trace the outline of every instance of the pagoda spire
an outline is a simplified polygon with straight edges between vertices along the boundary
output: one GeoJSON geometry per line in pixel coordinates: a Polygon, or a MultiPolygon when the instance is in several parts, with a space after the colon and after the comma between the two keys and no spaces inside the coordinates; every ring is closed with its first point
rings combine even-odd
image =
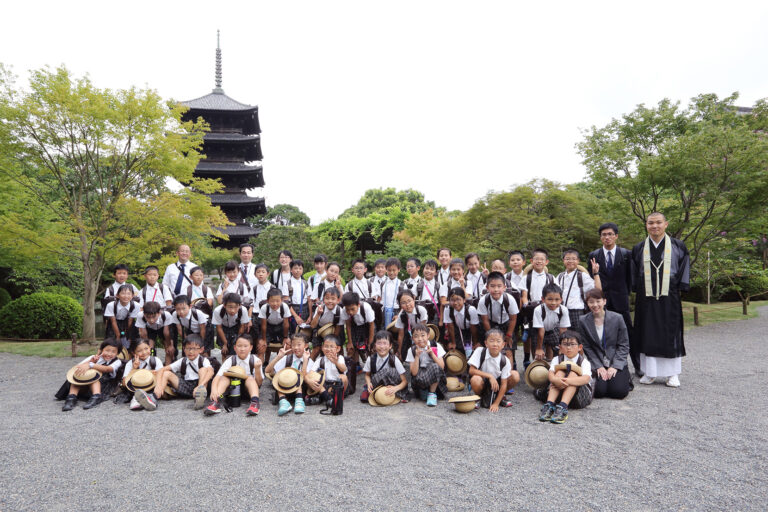
{"type": "Polygon", "coordinates": [[[221,31],[217,30],[217,41],[216,56],[215,79],[215,88],[213,89],[213,93],[223,94],[224,92],[222,88],[222,70],[221,59],[220,36],[220,32],[221,31]]]}

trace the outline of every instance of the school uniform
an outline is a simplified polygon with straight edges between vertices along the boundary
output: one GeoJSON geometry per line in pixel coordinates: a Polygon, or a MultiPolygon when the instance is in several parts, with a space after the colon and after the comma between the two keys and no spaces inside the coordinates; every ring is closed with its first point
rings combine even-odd
{"type": "Polygon", "coordinates": [[[139,291],[138,295],[140,304],[142,309],[147,302],[156,302],[161,306],[161,310],[166,308],[169,300],[172,304],[173,296],[169,288],[160,282],[156,282],[154,286],[148,285],[148,284],[139,291]]]}
{"type": "Polygon", "coordinates": [[[381,289],[379,283],[365,279],[360,279],[354,278],[348,282],[345,288],[345,292],[352,292],[357,294],[361,300],[366,299],[372,299],[376,297],[381,297],[381,289]]]}
{"type": "MultiPolygon", "coordinates": [[[[268,291],[275,287],[268,280],[263,283],[257,282],[252,288],[251,290],[253,301],[251,334],[254,340],[259,339],[261,334],[261,327],[259,319],[259,311],[262,306],[266,304],[268,291]]],[[[256,346],[254,346],[254,350],[256,350],[256,346]]]]}
{"type": "Polygon", "coordinates": [[[418,285],[423,279],[418,275],[415,277],[409,277],[403,281],[403,288],[408,290],[412,292],[416,295],[416,289],[418,285]]]}
{"type": "Polygon", "coordinates": [[[472,345],[471,334],[471,325],[478,326],[480,322],[479,316],[477,310],[474,306],[465,303],[463,308],[458,311],[448,304],[445,308],[443,316],[443,320],[446,325],[446,329],[450,328],[454,328],[454,337],[458,350],[462,347],[471,349],[472,345]]]}
{"type": "Polygon", "coordinates": [[[417,301],[421,301],[430,303],[434,305],[432,312],[429,317],[429,323],[439,324],[441,314],[439,300],[439,284],[436,279],[427,280],[422,278],[420,282],[418,283],[414,292],[417,301]]]}
{"type": "Polygon", "coordinates": [[[344,326],[347,320],[352,320],[351,325],[351,331],[352,341],[355,347],[359,349],[367,350],[367,344],[369,331],[368,324],[375,323],[375,314],[372,307],[366,302],[362,301],[359,306],[358,311],[355,315],[351,316],[347,313],[345,308],[341,308],[339,322],[344,326]]]}
{"type": "MultiPolygon", "coordinates": [[[[462,288],[460,282],[450,277],[441,285],[439,292],[439,296],[448,299],[450,294],[450,290],[454,288],[462,288]]],[[[465,291],[465,300],[470,300],[472,297],[472,290],[468,285],[465,291]]]]}
{"type": "MultiPolygon", "coordinates": [[[[591,379],[587,384],[580,386],[568,405],[568,409],[577,409],[586,407],[593,401],[593,380],[591,379]]],[[[581,367],[582,375],[591,375],[591,366],[588,359],[579,354],[574,358],[569,358],[564,354],[560,354],[552,358],[550,365],[550,371],[556,372],[556,366],[562,362],[567,361],[573,362],[581,367]]],[[[542,392],[538,396],[545,395],[542,392]]]]}
{"type": "Polygon", "coordinates": [[[416,305],[411,313],[407,313],[404,311],[400,311],[397,316],[395,326],[398,329],[402,330],[404,334],[402,344],[400,348],[401,357],[404,359],[407,355],[408,348],[412,345],[412,327],[417,323],[427,324],[428,316],[426,310],[423,306],[416,305]]]}
{"type": "MultiPolygon", "coordinates": [[[[285,368],[292,368],[301,371],[303,364],[303,358],[297,357],[292,353],[289,353],[276,362],[273,370],[275,374],[285,368]]],[[[297,398],[303,398],[307,390],[307,385],[305,381],[299,390],[293,393],[283,395],[289,402],[293,402],[297,398]]],[[[279,392],[277,390],[273,390],[274,392],[272,403],[277,405],[279,392]]],[[[313,363],[313,359],[308,359],[307,366],[309,369],[313,363]]]]}
{"type": "Polygon", "coordinates": [[[530,301],[542,301],[542,289],[548,284],[555,282],[554,276],[551,274],[543,272],[539,273],[532,269],[526,276],[526,287],[528,291],[528,297],[530,301]]]}
{"type": "Polygon", "coordinates": [[[165,271],[162,280],[162,284],[168,287],[174,298],[183,293],[184,284],[191,284],[190,270],[198,265],[191,262],[183,263],[178,261],[175,263],[169,264],[165,271]]]}
{"type": "MultiPolygon", "coordinates": [[[[116,297],[117,291],[122,284],[114,281],[114,283],[107,287],[104,293],[104,298],[106,299],[111,297],[112,298],[116,297]]],[[[139,294],[139,290],[134,284],[129,284],[130,285],[134,295],[134,297],[139,294]]],[[[122,283],[123,284],[127,284],[129,283],[122,283]]]]}
{"type": "MultiPolygon", "coordinates": [[[[223,296],[229,293],[236,293],[241,297],[242,305],[247,308],[251,306],[255,300],[253,290],[250,285],[238,279],[231,281],[225,279],[225,280],[220,283],[216,293],[216,297],[222,296],[222,303],[223,301],[223,296]]],[[[191,296],[189,300],[193,300],[191,296]]]]}
{"type": "Polygon", "coordinates": [[[173,325],[172,314],[166,311],[161,310],[156,321],[153,323],[149,323],[143,313],[136,318],[136,329],[144,329],[148,332],[146,338],[155,341],[156,347],[159,341],[162,346],[165,338],[164,333],[164,328],[167,326],[173,325]]]}
{"type": "Polygon", "coordinates": [[[234,366],[238,366],[245,370],[247,376],[255,378],[258,366],[257,363],[261,361],[256,355],[250,354],[244,359],[240,359],[239,355],[233,354],[232,356],[225,357],[216,375],[219,376],[223,376],[225,372],[234,366]]]}
{"type": "MultiPolygon", "coordinates": [[[[411,384],[414,394],[418,396],[420,391],[428,391],[430,386],[437,382],[438,384],[437,391],[439,396],[445,397],[448,391],[444,369],[439,367],[428,353],[424,352],[419,357],[419,369],[417,375],[411,377],[411,384]]],[[[427,348],[430,350],[436,350],[438,359],[442,359],[445,355],[445,351],[442,346],[434,341],[431,341],[427,348]]],[[[407,351],[405,359],[405,363],[409,365],[414,361],[415,356],[416,346],[411,346],[407,351]]]]}
{"type": "MultiPolygon", "coordinates": [[[[327,384],[340,381],[340,374],[337,366],[333,363],[324,355],[319,357],[308,366],[307,373],[314,371],[318,372],[321,370],[325,370],[325,377],[326,389],[328,388],[327,384]]],[[[338,358],[338,362],[345,363],[344,355],[339,354],[338,358]]]]}
{"type": "MultiPolygon", "coordinates": [[[[142,369],[153,370],[151,371],[157,370],[163,367],[162,363],[159,359],[154,356],[150,356],[143,360],[140,360],[137,368],[134,368],[137,370],[142,369]]],[[[130,359],[124,364],[123,374],[123,378],[127,377],[134,369],[133,363],[134,359],[130,359]]]]}
{"type": "Polygon", "coordinates": [[[519,275],[513,271],[509,271],[504,275],[506,280],[508,281],[521,292],[523,291],[527,291],[526,282],[526,276],[522,271],[519,275]]]}
{"type": "MultiPolygon", "coordinates": [[[[482,372],[489,373],[497,382],[501,386],[502,381],[509,378],[511,374],[512,365],[509,359],[501,352],[494,358],[486,347],[480,347],[475,349],[468,361],[468,365],[473,367],[482,372]]],[[[484,386],[481,395],[481,405],[486,408],[489,408],[493,401],[491,386],[488,378],[484,378],[484,386]]]]}
{"type": "Polygon", "coordinates": [[[324,279],[317,283],[314,288],[312,292],[312,299],[317,303],[323,302],[322,301],[325,293],[328,289],[336,287],[336,284],[327,280],[328,279],[324,279]]]}
{"type": "Polygon", "coordinates": [[[595,287],[593,278],[586,272],[580,272],[577,270],[561,272],[557,277],[557,281],[563,292],[563,305],[569,310],[570,322],[574,329],[579,323],[579,317],[585,314],[586,306],[584,298],[584,294],[595,287]]]}
{"type": "Polygon", "coordinates": [[[388,278],[386,275],[382,276],[377,276],[375,275],[371,277],[367,280],[373,285],[374,284],[378,284],[379,286],[380,291],[382,289],[381,288],[388,278]]]}
{"type": "Polygon", "coordinates": [[[170,365],[170,370],[179,375],[179,384],[175,391],[177,396],[185,398],[192,398],[194,390],[198,385],[199,379],[199,372],[201,368],[208,367],[212,367],[210,361],[201,355],[194,360],[190,360],[185,356],[179,359],[170,365]]]}
{"type": "Polygon", "coordinates": [[[450,277],[450,269],[448,268],[443,268],[441,267],[437,273],[436,278],[439,284],[439,286],[441,286],[447,282],[447,281],[450,277]]]}
{"type": "Polygon", "coordinates": [[[316,273],[312,275],[308,278],[308,283],[310,287],[311,291],[312,290],[317,286],[319,282],[323,281],[326,277],[327,273],[320,274],[316,273]]]}
{"type": "Polygon", "coordinates": [[[544,328],[544,336],[543,347],[550,347],[557,353],[559,345],[560,328],[566,328],[571,327],[570,319],[567,308],[560,304],[556,310],[550,310],[545,304],[541,304],[534,309],[533,315],[531,339],[536,343],[539,328],[544,328]]]}
{"type": "MultiPolygon", "coordinates": [[[[302,320],[306,321],[309,316],[311,294],[312,290],[309,287],[308,282],[300,278],[298,279],[292,277],[285,282],[285,288],[283,291],[284,295],[289,297],[289,302],[295,313],[299,315],[302,320]]],[[[295,329],[295,320],[292,319],[292,325],[295,329]]]]}
{"type": "MultiPolygon", "coordinates": [[[[119,379],[122,374],[121,370],[123,363],[118,357],[112,360],[107,360],[100,356],[98,360],[95,364],[108,366],[112,368],[112,371],[108,373],[103,373],[100,379],[102,401],[112,394],[118,385],[119,379]]],[[[71,383],[65,380],[64,384],[60,388],[55,394],[55,398],[59,400],[63,400],[67,398],[69,394],[71,383]]],[[[77,395],[79,399],[89,400],[92,396],[92,393],[90,389],[90,385],[83,385],[80,389],[77,395]]],[[[79,364],[88,363],[92,360],[90,356],[82,360],[79,364]]]]}
{"type": "MultiPolygon", "coordinates": [[[[401,384],[401,377],[406,371],[399,358],[393,354],[389,354],[383,358],[374,352],[365,362],[362,372],[370,374],[372,389],[381,386],[396,386],[401,384]]],[[[405,388],[396,392],[396,396],[402,399],[406,397],[407,391],[405,388]]]]}
{"type": "Polygon", "coordinates": [[[131,340],[138,338],[138,332],[136,328],[135,323],[140,311],[140,306],[136,301],[131,301],[126,305],[121,304],[118,298],[108,303],[103,314],[106,326],[105,331],[105,337],[112,335],[116,340],[124,337],[119,333],[123,332],[126,339],[131,340]],[[115,317],[119,332],[113,332],[110,318],[115,317]]]}
{"type": "Polygon", "coordinates": [[[466,285],[467,290],[472,292],[472,297],[478,299],[485,293],[486,287],[485,283],[486,279],[485,275],[482,272],[478,271],[475,273],[468,272],[465,277],[466,285]]]}
{"type": "Polygon", "coordinates": [[[240,276],[239,277],[243,282],[248,284],[252,288],[258,280],[255,275],[255,269],[256,265],[252,263],[246,264],[241,262],[239,265],[240,276]]]}
{"type": "MultiPolygon", "coordinates": [[[[180,332],[182,340],[191,333],[198,334],[201,332],[200,325],[208,325],[208,316],[200,310],[194,308],[190,308],[186,316],[180,318],[177,312],[172,313],[172,321],[180,332]]],[[[213,337],[208,335],[211,329],[207,329],[206,336],[204,342],[204,349],[209,352],[213,347],[213,337]],[[208,341],[210,337],[210,346],[208,341]]]]}
{"type": "Polygon", "coordinates": [[[273,271],[270,276],[270,280],[274,286],[282,291],[284,296],[288,296],[287,289],[287,283],[292,277],[290,272],[283,272],[278,268],[273,271]]]}
{"type": "Polygon", "coordinates": [[[341,314],[343,310],[338,304],[332,309],[330,310],[324,306],[323,314],[319,314],[319,308],[315,310],[313,318],[318,318],[318,322],[316,327],[313,332],[312,346],[317,347],[322,345],[322,340],[317,335],[317,331],[322,327],[330,323],[336,326],[343,325],[341,321],[341,314]]]}
{"type": "Polygon", "coordinates": [[[217,307],[213,312],[211,323],[216,332],[217,339],[219,347],[227,346],[229,352],[232,353],[241,325],[247,325],[250,321],[247,308],[241,305],[236,315],[230,316],[223,304],[217,307]],[[225,335],[225,339],[218,339],[218,333],[217,326],[221,326],[225,335]]]}
{"type": "Polygon", "coordinates": [[[477,311],[479,316],[487,316],[490,328],[496,328],[501,330],[506,334],[511,319],[519,313],[518,307],[514,297],[507,293],[503,293],[499,300],[495,299],[488,294],[481,298],[478,304],[477,311]]]}
{"type": "Polygon", "coordinates": [[[283,328],[283,320],[291,317],[289,306],[282,301],[277,310],[271,308],[270,304],[264,304],[259,311],[259,319],[266,319],[267,323],[267,331],[264,336],[268,344],[281,344],[285,336],[283,328]]]}

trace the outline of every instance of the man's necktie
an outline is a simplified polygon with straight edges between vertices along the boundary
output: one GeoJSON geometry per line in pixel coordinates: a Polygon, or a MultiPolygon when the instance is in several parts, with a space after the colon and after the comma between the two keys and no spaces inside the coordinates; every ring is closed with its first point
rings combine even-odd
{"type": "Polygon", "coordinates": [[[185,273],[184,272],[185,265],[186,264],[182,263],[179,268],[180,271],[175,287],[174,295],[178,296],[180,294],[182,285],[184,278],[185,273]]]}
{"type": "Polygon", "coordinates": [[[611,272],[613,268],[613,263],[612,252],[608,252],[607,255],[607,260],[606,267],[609,273],[610,272],[611,272]]]}

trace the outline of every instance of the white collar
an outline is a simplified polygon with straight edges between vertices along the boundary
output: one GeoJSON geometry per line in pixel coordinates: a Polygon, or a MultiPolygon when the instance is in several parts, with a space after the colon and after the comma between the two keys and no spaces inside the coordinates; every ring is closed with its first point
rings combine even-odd
{"type": "Polygon", "coordinates": [[[540,273],[532,269],[532,272],[534,276],[537,276],[542,277],[546,275],[544,272],[542,272],[540,273]]]}
{"type": "Polygon", "coordinates": [[[651,242],[654,246],[656,249],[665,239],[663,236],[662,238],[658,243],[656,242],[649,236],[651,242]]]}
{"type": "Polygon", "coordinates": [[[604,247],[603,248],[604,253],[606,254],[610,253],[613,255],[615,254],[616,248],[618,246],[614,246],[613,249],[608,249],[604,247]]]}

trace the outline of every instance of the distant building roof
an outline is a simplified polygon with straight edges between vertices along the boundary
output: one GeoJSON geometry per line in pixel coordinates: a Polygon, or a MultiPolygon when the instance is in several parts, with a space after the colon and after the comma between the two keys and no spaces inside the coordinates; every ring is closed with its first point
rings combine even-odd
{"type": "Polygon", "coordinates": [[[198,164],[196,168],[197,171],[204,171],[230,173],[235,172],[242,173],[258,171],[262,170],[262,164],[260,163],[253,165],[235,162],[214,162],[205,160],[201,160],[198,164]]]}
{"type": "Polygon", "coordinates": [[[260,135],[256,134],[246,135],[235,133],[209,132],[204,135],[204,141],[209,142],[248,142],[259,141],[260,135]]]}
{"type": "Polygon", "coordinates": [[[251,197],[244,193],[240,194],[231,194],[227,193],[221,194],[208,194],[209,199],[210,198],[213,205],[218,205],[259,206],[264,204],[264,197],[251,197]]]}
{"type": "Polygon", "coordinates": [[[258,106],[253,106],[241,103],[226,95],[222,92],[213,92],[207,95],[194,99],[180,102],[191,109],[200,110],[212,110],[235,111],[245,111],[258,110],[258,106]]]}

